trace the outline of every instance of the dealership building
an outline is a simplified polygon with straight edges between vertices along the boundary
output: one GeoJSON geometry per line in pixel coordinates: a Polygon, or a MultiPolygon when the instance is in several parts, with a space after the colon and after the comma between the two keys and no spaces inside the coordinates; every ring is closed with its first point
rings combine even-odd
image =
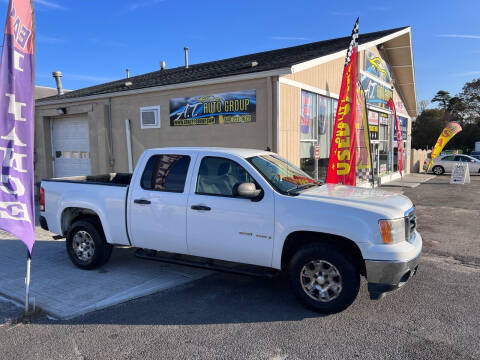
{"type": "MultiPolygon", "coordinates": [[[[203,63],[165,69],[37,100],[35,115],[35,174],[37,183],[41,178],[132,171],[141,153],[147,148],[177,146],[211,146],[270,149],[313,175],[316,147],[318,155],[318,174],[320,179],[325,179],[332,131],[346,53],[351,37],[345,37],[203,63]]],[[[393,98],[401,124],[406,168],[409,173],[411,119],[416,116],[417,107],[411,33],[410,26],[359,35],[359,78],[365,91],[375,176],[382,183],[399,177],[396,134],[393,116],[387,105],[388,99],[393,98]]]]}

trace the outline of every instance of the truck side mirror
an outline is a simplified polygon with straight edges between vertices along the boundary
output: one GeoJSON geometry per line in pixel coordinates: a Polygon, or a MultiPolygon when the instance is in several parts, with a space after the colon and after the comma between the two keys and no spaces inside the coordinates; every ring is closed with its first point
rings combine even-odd
{"type": "Polygon", "coordinates": [[[237,196],[239,197],[252,199],[258,197],[261,191],[262,190],[257,190],[255,184],[253,183],[240,183],[237,188],[236,193],[237,196]]]}

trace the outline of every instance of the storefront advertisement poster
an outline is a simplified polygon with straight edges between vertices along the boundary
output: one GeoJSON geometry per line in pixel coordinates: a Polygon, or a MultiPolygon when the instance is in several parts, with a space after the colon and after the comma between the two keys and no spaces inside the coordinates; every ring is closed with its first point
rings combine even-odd
{"type": "Polygon", "coordinates": [[[377,112],[373,111],[368,111],[368,123],[372,125],[378,125],[379,123],[379,116],[377,112]]]}
{"type": "MultiPolygon", "coordinates": [[[[402,138],[403,140],[407,140],[407,135],[408,119],[404,117],[400,116],[398,116],[401,126],[402,138]]],[[[397,141],[396,131],[396,127],[395,125],[394,140],[395,141],[397,141]]]]}
{"type": "Polygon", "coordinates": [[[388,99],[392,98],[393,94],[393,90],[383,85],[379,82],[364,74],[363,74],[361,78],[362,85],[365,90],[365,94],[368,104],[371,105],[386,109],[388,108],[387,103],[388,99]]]}
{"type": "Polygon", "coordinates": [[[170,126],[184,126],[203,125],[249,123],[256,121],[256,89],[250,90],[191,97],[177,98],[170,99],[170,126]]]}
{"type": "Polygon", "coordinates": [[[365,67],[365,71],[380,79],[385,82],[390,83],[391,81],[391,77],[390,72],[387,65],[383,59],[379,56],[370,51],[366,50],[365,53],[365,62],[364,60],[365,67]]]}
{"type": "Polygon", "coordinates": [[[327,125],[326,127],[327,118],[326,113],[327,115],[328,104],[326,103],[330,100],[328,98],[321,96],[319,98],[319,117],[318,121],[319,131],[319,135],[324,135],[326,132],[327,125]]]}
{"type": "Polygon", "coordinates": [[[382,125],[389,125],[389,119],[388,115],[383,113],[379,113],[379,123],[382,125]]]}
{"type": "Polygon", "coordinates": [[[313,98],[313,94],[308,93],[306,92],[302,92],[302,108],[301,121],[300,130],[302,134],[310,134],[310,129],[312,122],[313,106],[312,108],[313,98]]]}
{"type": "Polygon", "coordinates": [[[378,140],[379,124],[379,113],[371,110],[369,110],[368,113],[368,119],[369,127],[370,139],[373,140],[378,140]]]}
{"type": "Polygon", "coordinates": [[[395,100],[395,104],[397,111],[397,113],[401,113],[406,114],[406,109],[402,101],[401,100],[397,100],[396,102],[395,100]]]}

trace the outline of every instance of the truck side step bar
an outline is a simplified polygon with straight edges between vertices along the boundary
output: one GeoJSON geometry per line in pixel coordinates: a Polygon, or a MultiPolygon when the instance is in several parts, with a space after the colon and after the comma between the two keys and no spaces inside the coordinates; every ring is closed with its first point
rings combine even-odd
{"type": "Polygon", "coordinates": [[[231,266],[227,265],[223,265],[215,264],[220,261],[212,259],[166,253],[161,253],[153,250],[139,249],[135,252],[135,256],[136,256],[142,259],[150,260],[181,265],[218,271],[244,275],[256,277],[263,277],[272,278],[280,272],[273,269],[258,267],[230,262],[222,261],[220,262],[227,264],[232,264],[231,266]],[[189,260],[191,259],[201,259],[205,261],[189,260]]]}

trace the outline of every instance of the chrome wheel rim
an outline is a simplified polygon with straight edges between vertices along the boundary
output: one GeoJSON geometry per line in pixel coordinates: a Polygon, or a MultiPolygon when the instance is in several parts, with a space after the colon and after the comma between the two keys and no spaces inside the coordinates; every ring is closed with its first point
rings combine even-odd
{"type": "Polygon", "coordinates": [[[300,281],[304,292],[311,298],[317,301],[324,302],[329,302],[337,298],[340,294],[343,288],[342,278],[337,268],[329,262],[324,260],[312,260],[303,266],[300,272],[300,281]]]}
{"type": "Polygon", "coordinates": [[[81,230],[74,235],[72,243],[73,250],[78,259],[85,261],[89,261],[93,256],[95,252],[95,244],[90,234],[87,231],[81,230]]]}
{"type": "Polygon", "coordinates": [[[442,172],[440,168],[436,167],[434,170],[434,172],[436,175],[440,175],[442,172]]]}

